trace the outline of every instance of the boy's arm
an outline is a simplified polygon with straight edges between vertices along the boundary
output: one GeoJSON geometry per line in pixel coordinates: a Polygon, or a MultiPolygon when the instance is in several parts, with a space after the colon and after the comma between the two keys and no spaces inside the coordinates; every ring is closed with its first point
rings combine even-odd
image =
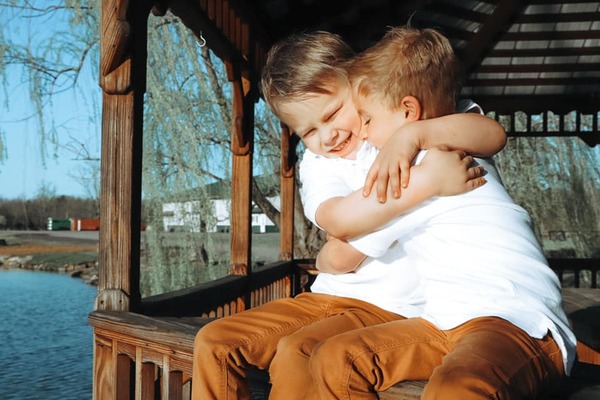
{"type": "Polygon", "coordinates": [[[490,157],[497,153],[505,146],[507,138],[506,133],[498,122],[486,116],[474,113],[457,113],[436,118],[415,121],[404,125],[389,139],[379,153],[366,178],[364,188],[364,195],[368,197],[375,183],[378,200],[384,203],[388,196],[388,180],[392,197],[396,198],[400,197],[400,191],[408,186],[410,171],[410,165],[419,150],[442,146],[452,149],[461,150],[475,156],[490,157]]]}
{"type": "Polygon", "coordinates": [[[379,228],[391,220],[407,212],[413,207],[434,196],[445,196],[459,194],[483,185],[486,181],[482,176],[484,169],[477,166],[470,166],[473,158],[462,152],[430,149],[420,165],[411,167],[412,178],[410,184],[399,199],[393,199],[385,203],[380,203],[374,194],[365,198],[358,190],[345,197],[335,197],[321,203],[316,212],[316,222],[330,235],[343,240],[355,237],[372,231],[379,228]]]}
{"type": "Polygon", "coordinates": [[[346,242],[332,237],[328,237],[328,240],[317,255],[316,262],[316,267],[319,271],[334,274],[340,274],[352,272],[362,263],[367,256],[346,242]]]}

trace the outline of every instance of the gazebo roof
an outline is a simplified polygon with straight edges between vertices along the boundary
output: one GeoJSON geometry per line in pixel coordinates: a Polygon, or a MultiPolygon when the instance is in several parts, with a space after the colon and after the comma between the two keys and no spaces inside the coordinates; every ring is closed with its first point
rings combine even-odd
{"type": "Polygon", "coordinates": [[[402,25],[410,21],[412,26],[437,28],[449,37],[465,66],[468,76],[462,93],[474,99],[486,109],[502,112],[518,110],[533,113],[550,110],[563,113],[576,109],[584,113],[598,112],[600,88],[600,1],[532,0],[528,1],[508,0],[353,0],[252,0],[171,0],[164,9],[171,8],[197,35],[202,34],[214,51],[225,60],[246,60],[253,70],[259,70],[271,43],[294,32],[310,30],[327,30],[341,34],[356,50],[364,49],[379,39],[389,26],[402,25]]]}

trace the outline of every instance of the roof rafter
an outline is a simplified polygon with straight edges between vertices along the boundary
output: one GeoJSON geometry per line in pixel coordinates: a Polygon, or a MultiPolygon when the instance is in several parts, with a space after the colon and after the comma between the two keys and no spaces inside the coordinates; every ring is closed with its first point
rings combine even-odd
{"type": "Polygon", "coordinates": [[[511,25],[523,10],[525,6],[521,0],[504,0],[499,2],[493,13],[489,16],[478,31],[467,44],[462,53],[459,55],[462,61],[466,72],[469,73],[479,64],[487,52],[491,50],[500,37],[507,32],[511,25]]]}

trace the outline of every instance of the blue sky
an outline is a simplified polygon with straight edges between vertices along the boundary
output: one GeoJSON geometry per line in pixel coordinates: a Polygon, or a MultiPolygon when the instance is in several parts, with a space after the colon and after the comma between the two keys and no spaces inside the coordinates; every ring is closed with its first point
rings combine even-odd
{"type": "MultiPolygon", "coordinates": [[[[19,198],[34,198],[43,186],[57,195],[70,195],[80,197],[88,197],[88,193],[81,177],[92,162],[83,160],[80,153],[83,143],[90,156],[97,158],[100,154],[100,123],[99,113],[101,101],[101,91],[97,83],[97,78],[91,71],[90,66],[85,66],[79,76],[76,87],[55,96],[52,104],[45,104],[45,113],[43,123],[47,130],[47,139],[42,141],[39,122],[29,95],[28,81],[23,76],[19,68],[8,66],[7,88],[0,87],[0,139],[4,142],[5,155],[0,161],[0,198],[8,199],[19,198]]],[[[38,19],[16,17],[5,8],[0,11],[0,24],[4,36],[22,43],[26,39],[35,53],[37,43],[46,41],[57,27],[56,20],[52,22],[38,19]]]]}
{"type": "MultiPolygon", "coordinates": [[[[35,197],[42,186],[46,186],[58,195],[87,196],[86,188],[81,184],[79,176],[84,173],[85,165],[91,162],[82,160],[82,156],[76,153],[84,143],[93,157],[99,157],[100,151],[99,137],[100,133],[99,121],[90,112],[95,106],[86,102],[73,90],[59,95],[54,101],[53,107],[49,107],[45,122],[50,126],[47,118],[53,118],[55,129],[54,137],[42,143],[38,121],[27,94],[28,88],[24,85],[11,85],[8,92],[9,108],[4,107],[0,108],[0,129],[6,152],[4,160],[0,161],[0,197],[6,199],[35,197]]],[[[88,82],[83,86],[88,88],[88,95],[94,96],[94,91],[99,105],[101,93],[99,87],[92,82],[88,82]]],[[[5,103],[3,98],[0,103],[5,103]]]]}

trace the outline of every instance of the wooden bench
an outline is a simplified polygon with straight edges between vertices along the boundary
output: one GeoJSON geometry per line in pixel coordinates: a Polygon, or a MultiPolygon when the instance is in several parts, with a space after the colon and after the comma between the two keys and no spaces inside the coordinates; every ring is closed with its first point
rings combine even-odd
{"type": "MultiPolygon", "coordinates": [[[[213,318],[198,318],[150,317],[134,313],[111,311],[95,311],[90,314],[89,321],[94,328],[96,354],[103,353],[113,360],[112,364],[97,366],[94,372],[96,379],[113,382],[115,398],[129,398],[129,393],[124,397],[117,395],[120,390],[128,391],[131,378],[135,380],[135,399],[189,399],[190,393],[193,343],[196,332],[213,318]]],[[[578,338],[578,361],[572,375],[556,399],[600,399],[600,289],[587,289],[573,288],[564,290],[565,307],[578,338]]],[[[411,381],[400,383],[380,394],[380,399],[389,400],[419,399],[426,381],[411,381]]],[[[249,375],[253,399],[266,398],[269,389],[267,373],[261,371],[251,371],[249,375]]]]}

